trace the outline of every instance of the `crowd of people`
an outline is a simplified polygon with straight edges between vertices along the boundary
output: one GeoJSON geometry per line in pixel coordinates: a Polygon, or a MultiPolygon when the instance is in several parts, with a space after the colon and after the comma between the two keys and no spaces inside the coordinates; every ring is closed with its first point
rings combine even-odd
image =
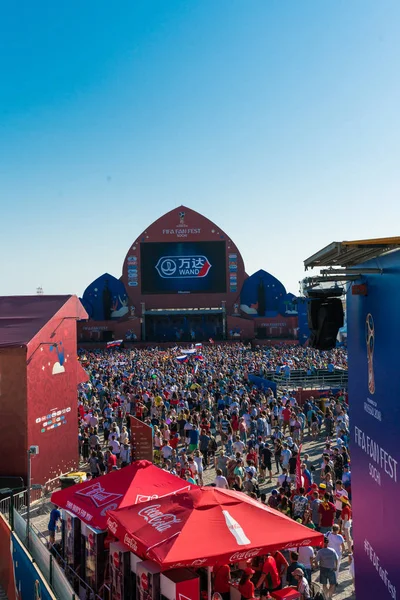
{"type": "MultiPolygon", "coordinates": [[[[130,442],[130,415],[143,420],[153,429],[154,460],[160,467],[194,484],[207,484],[243,492],[305,525],[324,534],[324,547],[317,551],[308,547],[279,552],[244,566],[239,586],[243,600],[253,598],[256,587],[263,598],[286,583],[298,587],[303,599],[311,598],[312,570],[319,567],[319,576],[326,598],[334,596],[342,555],[352,556],[351,469],[349,450],[349,427],[347,397],[343,391],[328,395],[323,404],[311,396],[300,406],[295,394],[285,390],[275,395],[272,390],[257,388],[250,381],[249,374],[260,375],[283,364],[296,365],[300,369],[336,367],[346,369],[347,357],[344,349],[321,352],[300,347],[252,348],[238,343],[229,345],[211,344],[188,355],[184,362],[178,362],[179,348],[164,350],[156,349],[80,351],[80,359],[89,376],[89,381],[81,387],[79,394],[80,444],[82,459],[87,465],[88,478],[96,478],[112,470],[125,467],[132,460],[130,442]],[[312,449],[312,456],[301,448],[305,445],[312,449]],[[323,443],[323,451],[319,456],[314,453],[323,443]]],[[[225,600],[227,581],[226,570],[215,573],[214,588],[225,600]]]]}

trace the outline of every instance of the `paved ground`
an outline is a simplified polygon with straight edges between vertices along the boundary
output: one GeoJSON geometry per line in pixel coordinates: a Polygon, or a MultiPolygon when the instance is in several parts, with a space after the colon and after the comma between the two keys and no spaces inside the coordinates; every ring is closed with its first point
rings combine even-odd
{"type": "MultiPolygon", "coordinates": [[[[345,555],[342,561],[340,570],[339,583],[337,590],[334,596],[334,600],[346,600],[348,599],[355,600],[354,588],[351,577],[348,570],[349,562],[347,555],[345,555]]],[[[302,454],[307,453],[318,471],[321,461],[321,457],[324,445],[324,438],[316,441],[312,441],[310,436],[305,436],[302,449],[302,454]]],[[[215,477],[215,468],[209,468],[204,473],[203,479],[205,485],[212,483],[215,477]]],[[[272,484],[263,484],[260,489],[261,492],[265,492],[268,496],[272,490],[277,487],[277,476],[274,475],[272,484]]],[[[314,572],[312,578],[313,582],[318,582],[318,572],[314,572]]]]}
{"type": "MultiPolygon", "coordinates": [[[[355,596],[351,578],[348,571],[349,563],[347,555],[345,555],[342,561],[340,570],[339,585],[334,596],[334,600],[355,600],[355,596]]],[[[45,499],[37,504],[31,518],[31,522],[40,532],[46,536],[48,535],[47,527],[49,514],[52,506],[48,499],[45,499]]],[[[314,441],[308,436],[306,436],[303,444],[302,453],[308,453],[316,468],[319,469],[324,442],[324,439],[314,441]]],[[[208,468],[204,473],[204,485],[212,483],[215,477],[215,468],[208,468]]],[[[272,484],[266,484],[261,486],[261,491],[268,495],[277,485],[277,476],[274,476],[272,484]]],[[[318,572],[313,573],[313,581],[318,583],[318,572]]],[[[85,472],[84,464],[80,466],[85,472]]]]}

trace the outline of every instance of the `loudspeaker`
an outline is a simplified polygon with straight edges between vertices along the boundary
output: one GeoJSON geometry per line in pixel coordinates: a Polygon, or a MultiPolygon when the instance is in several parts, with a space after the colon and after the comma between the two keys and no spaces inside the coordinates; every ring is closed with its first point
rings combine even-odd
{"type": "Polygon", "coordinates": [[[340,298],[322,298],[310,300],[308,306],[308,323],[310,331],[310,338],[309,345],[314,348],[321,350],[330,350],[336,346],[337,337],[339,329],[343,326],[344,320],[343,306],[340,298]]]}

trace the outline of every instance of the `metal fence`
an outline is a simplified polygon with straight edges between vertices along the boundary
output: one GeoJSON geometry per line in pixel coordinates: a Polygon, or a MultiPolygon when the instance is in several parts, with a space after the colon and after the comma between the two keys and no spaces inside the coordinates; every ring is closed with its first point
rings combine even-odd
{"type": "MultiPolygon", "coordinates": [[[[51,588],[54,595],[61,600],[73,600],[81,597],[87,600],[106,600],[110,598],[110,589],[104,585],[101,596],[97,595],[84,581],[80,576],[67,565],[63,557],[53,545],[50,551],[46,538],[32,523],[29,528],[29,539],[28,541],[27,514],[27,489],[12,496],[0,500],[0,511],[7,520],[13,530],[27,550],[51,588]]],[[[31,509],[34,509],[43,498],[41,494],[31,492],[31,509]]]]}
{"type": "Polygon", "coordinates": [[[287,376],[273,372],[267,372],[262,376],[276,383],[279,387],[291,390],[296,389],[300,387],[304,389],[347,389],[348,381],[348,371],[341,371],[337,370],[333,372],[326,370],[317,370],[313,375],[308,375],[306,371],[300,370],[292,370],[289,376],[287,376]]]}

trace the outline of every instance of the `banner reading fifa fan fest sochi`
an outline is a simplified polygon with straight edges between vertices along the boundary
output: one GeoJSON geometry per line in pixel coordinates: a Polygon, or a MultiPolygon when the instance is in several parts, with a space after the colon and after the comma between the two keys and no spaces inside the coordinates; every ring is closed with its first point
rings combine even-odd
{"type": "MultiPolygon", "coordinates": [[[[400,251],[379,259],[379,265],[384,273],[364,276],[367,283],[367,296],[352,295],[351,287],[347,299],[348,319],[350,433],[354,551],[357,600],[384,599],[400,597],[400,574],[398,552],[398,541],[400,537],[400,366],[399,362],[400,324],[400,251]]],[[[376,262],[370,261],[364,267],[377,267],[376,262]]]]}

